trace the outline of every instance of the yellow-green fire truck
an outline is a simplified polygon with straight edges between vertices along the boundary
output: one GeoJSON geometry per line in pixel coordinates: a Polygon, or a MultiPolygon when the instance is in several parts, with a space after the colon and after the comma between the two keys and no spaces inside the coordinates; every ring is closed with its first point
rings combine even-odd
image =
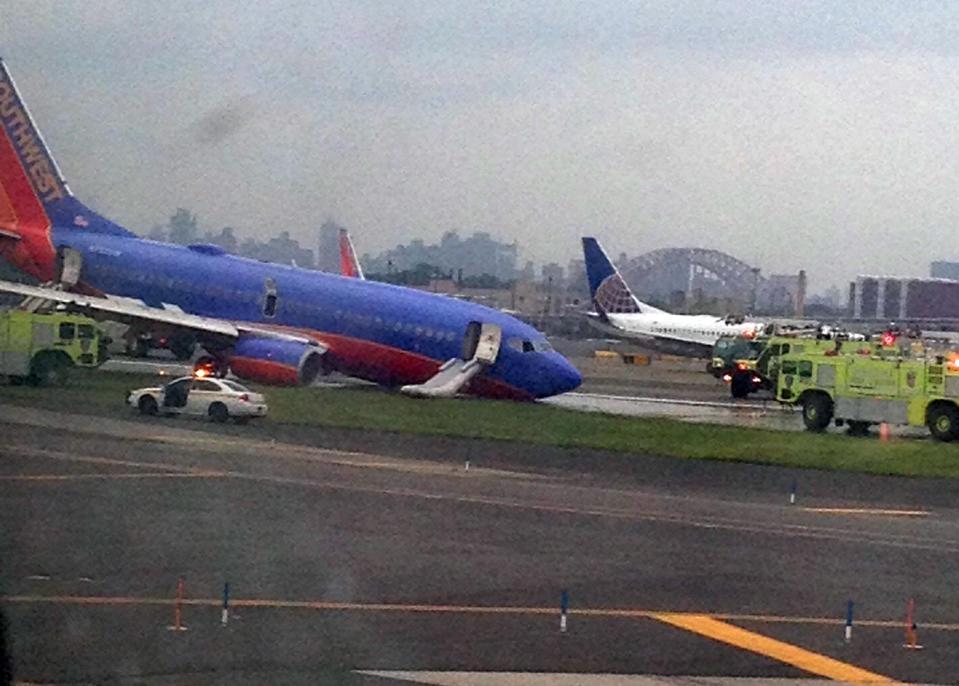
{"type": "MultiPolygon", "coordinates": [[[[759,390],[768,390],[775,393],[781,356],[789,354],[820,354],[835,349],[837,342],[828,338],[792,335],[778,335],[751,339],[739,336],[728,339],[727,346],[740,354],[726,361],[719,357],[714,358],[713,367],[722,369],[716,376],[729,384],[732,397],[743,398],[759,390]]],[[[717,342],[715,350],[719,350],[720,342],[717,342]]]]}
{"type": "Polygon", "coordinates": [[[62,312],[55,312],[42,314],[28,311],[0,311],[0,375],[9,377],[14,382],[26,381],[32,384],[63,382],[72,367],[96,367],[106,360],[106,342],[93,319],[79,315],[62,312]]]}
{"type": "Polygon", "coordinates": [[[802,407],[804,425],[811,431],[823,431],[833,420],[838,426],[847,425],[852,433],[865,433],[872,424],[885,423],[928,427],[934,438],[948,442],[959,437],[959,356],[929,352],[917,342],[902,341],[895,343],[888,340],[881,342],[843,342],[831,353],[811,352],[781,356],[776,398],[784,403],[797,404],[802,407]]]}

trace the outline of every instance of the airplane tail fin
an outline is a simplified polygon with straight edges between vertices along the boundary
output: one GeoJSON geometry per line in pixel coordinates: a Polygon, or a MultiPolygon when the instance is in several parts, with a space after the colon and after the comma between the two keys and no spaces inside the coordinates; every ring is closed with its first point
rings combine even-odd
{"type": "Polygon", "coordinates": [[[339,231],[339,248],[341,272],[342,275],[361,279],[365,279],[351,239],[348,230],[342,227],[339,231]]]}
{"type": "Polygon", "coordinates": [[[582,242],[591,298],[598,311],[604,314],[645,313],[656,313],[662,311],[638,300],[632,293],[624,280],[597,240],[592,237],[583,237],[582,242]]]}
{"type": "Polygon", "coordinates": [[[43,279],[54,269],[54,254],[50,234],[51,226],[79,227],[86,230],[117,235],[134,235],[89,209],[74,197],[33,120],[5,64],[0,60],[0,169],[0,253],[19,267],[43,279]]]}

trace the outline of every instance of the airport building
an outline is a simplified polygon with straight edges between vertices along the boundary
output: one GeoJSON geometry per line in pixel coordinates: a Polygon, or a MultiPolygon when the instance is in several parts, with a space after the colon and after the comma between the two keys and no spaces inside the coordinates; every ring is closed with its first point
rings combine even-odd
{"type": "Polygon", "coordinates": [[[855,281],[850,283],[849,300],[849,315],[852,319],[912,320],[959,319],[959,280],[939,278],[912,278],[873,276],[858,276],[855,281]]]}
{"type": "Polygon", "coordinates": [[[959,281],[959,263],[955,262],[941,261],[933,261],[930,266],[930,277],[937,278],[955,280],[959,281]]]}

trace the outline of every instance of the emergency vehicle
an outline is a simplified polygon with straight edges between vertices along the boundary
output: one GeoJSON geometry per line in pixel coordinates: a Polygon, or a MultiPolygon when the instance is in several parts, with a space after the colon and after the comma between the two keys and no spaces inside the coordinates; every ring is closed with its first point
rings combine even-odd
{"type": "Polygon", "coordinates": [[[866,434],[870,425],[882,423],[928,427],[934,438],[949,442],[959,437],[959,355],[942,351],[931,351],[918,340],[898,339],[887,332],[880,341],[834,341],[834,351],[824,353],[810,350],[783,355],[780,359],[776,398],[783,403],[800,405],[804,423],[809,431],[823,431],[833,420],[837,426],[847,425],[851,433],[866,434]]]}
{"type": "Polygon", "coordinates": [[[97,367],[106,360],[106,341],[92,319],[80,315],[62,312],[39,313],[21,310],[0,311],[0,375],[6,376],[16,383],[24,381],[36,385],[47,383],[62,383],[72,367],[97,367]]]}
{"type": "MultiPolygon", "coordinates": [[[[766,336],[755,339],[745,338],[741,341],[735,340],[728,346],[742,353],[723,364],[721,378],[724,382],[729,383],[732,397],[743,398],[759,390],[768,390],[775,393],[781,355],[806,353],[821,354],[836,348],[835,338],[832,332],[821,332],[817,336],[783,335],[766,336]]],[[[837,336],[845,339],[849,334],[842,333],[837,336]]],[[[715,358],[714,367],[719,362],[722,358],[715,358]]]]}

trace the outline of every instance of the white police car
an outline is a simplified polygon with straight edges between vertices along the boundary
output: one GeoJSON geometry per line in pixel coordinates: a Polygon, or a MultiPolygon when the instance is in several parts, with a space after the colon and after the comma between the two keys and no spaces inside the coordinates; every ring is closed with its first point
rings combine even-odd
{"type": "Polygon", "coordinates": [[[126,403],[143,415],[184,415],[208,417],[214,422],[225,422],[232,417],[237,423],[244,423],[251,418],[266,416],[267,406],[263,395],[251,391],[235,381],[210,377],[189,376],[176,379],[160,387],[143,388],[131,391],[126,403]]]}

